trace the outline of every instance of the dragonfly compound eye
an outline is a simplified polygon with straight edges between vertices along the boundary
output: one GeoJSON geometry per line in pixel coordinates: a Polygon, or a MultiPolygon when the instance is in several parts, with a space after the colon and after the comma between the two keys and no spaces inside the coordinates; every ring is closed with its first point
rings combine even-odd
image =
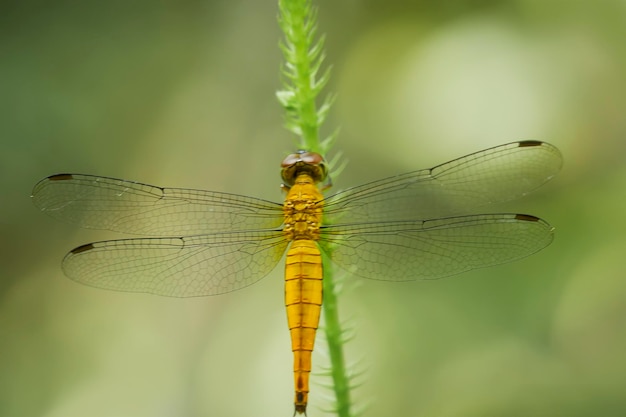
{"type": "Polygon", "coordinates": [[[301,174],[306,174],[311,176],[316,183],[324,181],[327,176],[327,166],[322,156],[318,153],[301,150],[293,154],[288,155],[281,164],[282,169],[281,174],[282,179],[286,185],[291,186],[295,183],[296,178],[301,174]]]}

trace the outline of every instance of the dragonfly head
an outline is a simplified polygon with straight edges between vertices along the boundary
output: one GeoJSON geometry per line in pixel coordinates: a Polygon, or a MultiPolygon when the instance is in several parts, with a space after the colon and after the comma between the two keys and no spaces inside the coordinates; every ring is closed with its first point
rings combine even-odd
{"type": "Polygon", "coordinates": [[[282,169],[280,174],[285,185],[289,187],[293,186],[297,177],[302,174],[306,174],[312,177],[313,181],[317,183],[327,180],[328,172],[324,158],[318,153],[300,150],[295,153],[288,155],[281,164],[282,169]]]}

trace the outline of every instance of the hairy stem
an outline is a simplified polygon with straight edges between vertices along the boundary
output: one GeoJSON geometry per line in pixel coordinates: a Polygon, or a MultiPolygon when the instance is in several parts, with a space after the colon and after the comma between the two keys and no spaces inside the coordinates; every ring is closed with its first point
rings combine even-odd
{"type": "MultiPolygon", "coordinates": [[[[324,58],[323,46],[324,38],[316,39],[316,14],[310,0],[279,0],[279,21],[285,37],[280,46],[284,54],[285,60],[282,69],[284,80],[283,90],[277,92],[277,96],[286,113],[285,123],[287,128],[299,138],[298,147],[325,155],[330,149],[337,135],[333,134],[320,141],[320,127],[323,123],[335,96],[327,95],[318,108],[316,100],[329,78],[330,68],[319,74],[324,58]]],[[[333,278],[331,261],[333,250],[328,250],[323,254],[324,268],[324,296],[323,307],[325,322],[325,330],[331,364],[332,387],[336,401],[334,409],[339,417],[350,417],[350,385],[343,352],[345,341],[345,333],[339,320],[336,284],[333,278]]]]}

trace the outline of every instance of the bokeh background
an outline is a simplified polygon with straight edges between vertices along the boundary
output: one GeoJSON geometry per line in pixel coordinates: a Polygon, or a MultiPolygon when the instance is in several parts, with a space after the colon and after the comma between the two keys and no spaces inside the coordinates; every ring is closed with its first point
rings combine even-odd
{"type": "MultiPolygon", "coordinates": [[[[334,66],[329,90],[339,93],[326,133],[341,125],[336,151],[342,151],[350,163],[334,184],[340,188],[439,163],[484,148],[519,139],[547,140],[560,148],[566,161],[561,175],[532,196],[492,210],[531,213],[546,219],[558,230],[552,247],[521,261],[435,282],[396,284],[349,279],[341,299],[341,313],[356,334],[345,352],[362,385],[353,392],[353,402],[371,416],[485,417],[490,416],[625,416],[626,412],[626,12],[625,1],[516,0],[512,1],[318,1],[320,31],[327,34],[328,62],[334,66]]],[[[280,201],[278,166],[284,155],[295,147],[292,136],[282,128],[283,114],[273,95],[280,86],[276,1],[194,1],[160,2],[138,1],[4,1],[0,9],[0,417],[286,416],[292,414],[291,354],[283,304],[282,267],[252,287],[225,296],[194,299],[172,299],[97,290],[76,284],[63,276],[59,262],[70,248],[94,240],[120,236],[60,224],[37,211],[30,202],[30,190],[39,179],[57,172],[81,172],[125,178],[166,186],[213,189],[280,201]]],[[[314,375],[309,416],[328,415],[327,377],[314,375]]],[[[322,338],[314,360],[317,373],[328,363],[322,338]]]]}

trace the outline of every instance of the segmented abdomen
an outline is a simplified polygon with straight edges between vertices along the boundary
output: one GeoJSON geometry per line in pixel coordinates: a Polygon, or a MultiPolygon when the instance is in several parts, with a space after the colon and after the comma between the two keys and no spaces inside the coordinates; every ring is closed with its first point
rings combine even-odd
{"type": "Polygon", "coordinates": [[[307,405],[309,388],[309,376],[311,369],[311,355],[314,345],[316,331],[318,327],[322,300],[323,284],[322,261],[320,252],[315,242],[310,240],[294,240],[291,245],[286,257],[285,286],[285,301],[294,357],[295,406],[296,412],[304,413],[307,405]]]}

